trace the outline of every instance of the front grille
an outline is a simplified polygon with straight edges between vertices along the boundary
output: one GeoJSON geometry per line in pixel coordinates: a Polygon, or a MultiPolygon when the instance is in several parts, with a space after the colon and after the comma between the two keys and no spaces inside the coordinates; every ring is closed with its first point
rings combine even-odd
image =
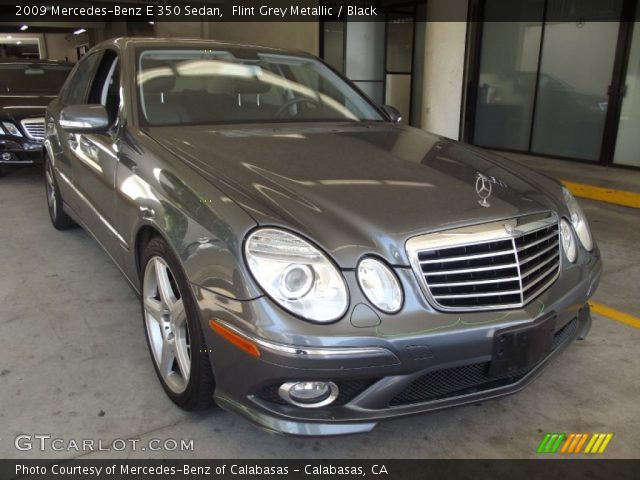
{"type": "MultiPolygon", "coordinates": [[[[518,381],[532,370],[535,366],[502,376],[495,377],[489,376],[490,361],[465,366],[445,369],[430,372],[413,381],[410,385],[394,397],[390,402],[390,406],[397,406],[424,402],[464,395],[509,385],[518,381]]],[[[575,334],[578,328],[578,321],[576,317],[553,334],[553,351],[558,348],[575,334]]]]}
{"type": "MultiPolygon", "coordinates": [[[[344,405],[350,401],[363,391],[378,379],[357,379],[359,380],[336,381],[339,391],[337,399],[330,405],[335,406],[344,405]]],[[[261,390],[257,395],[257,397],[268,402],[283,405],[290,405],[280,397],[278,393],[280,384],[272,385],[261,390]]]]}
{"type": "Polygon", "coordinates": [[[29,119],[25,119],[21,121],[22,126],[26,132],[28,137],[34,140],[41,141],[44,139],[45,133],[45,125],[44,118],[33,118],[29,119]]]}
{"type": "Polygon", "coordinates": [[[557,216],[546,216],[546,218],[519,225],[524,219],[515,219],[510,221],[441,232],[412,239],[408,245],[410,256],[429,298],[436,308],[444,310],[467,310],[511,308],[524,306],[552,284],[557,277],[560,269],[559,234],[557,216]]]}

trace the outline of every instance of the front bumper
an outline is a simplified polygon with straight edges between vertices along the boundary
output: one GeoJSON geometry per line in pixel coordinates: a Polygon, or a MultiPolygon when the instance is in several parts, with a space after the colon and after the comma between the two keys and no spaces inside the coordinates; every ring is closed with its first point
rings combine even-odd
{"type": "Polygon", "coordinates": [[[17,137],[4,135],[0,135],[0,166],[9,166],[32,165],[41,163],[43,159],[43,147],[41,143],[21,137],[17,137]]]}
{"type": "MultiPolygon", "coordinates": [[[[524,388],[574,340],[586,336],[592,323],[587,301],[597,287],[601,269],[599,254],[596,250],[580,268],[573,268],[540,297],[521,309],[498,312],[479,312],[460,314],[436,312],[427,304],[408,271],[399,274],[405,290],[405,305],[401,314],[383,317],[377,326],[355,327],[352,320],[344,319],[331,326],[310,324],[291,318],[265,297],[243,302],[230,300],[196,287],[196,294],[200,305],[209,355],[216,379],[215,399],[220,406],[243,416],[269,431],[297,435],[335,435],[370,431],[381,420],[462,405],[511,394],[524,388]],[[553,350],[537,364],[504,377],[489,377],[488,372],[492,357],[495,332],[506,327],[529,324],[551,315],[554,326],[553,350]],[[276,388],[285,381],[322,380],[335,382],[340,388],[340,397],[331,405],[314,409],[291,406],[279,398],[276,388]],[[261,358],[252,357],[225,340],[208,327],[208,319],[215,319],[259,345],[261,358]],[[298,329],[289,329],[287,325],[298,325],[298,329]],[[333,335],[326,335],[325,329],[330,329],[333,335]]],[[[352,311],[362,300],[352,288],[352,311]]],[[[349,285],[354,280],[345,272],[349,285]]]]}

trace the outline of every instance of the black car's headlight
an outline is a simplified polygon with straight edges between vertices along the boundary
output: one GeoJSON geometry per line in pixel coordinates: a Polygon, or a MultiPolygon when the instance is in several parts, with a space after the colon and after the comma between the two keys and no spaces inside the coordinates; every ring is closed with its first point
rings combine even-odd
{"type": "Polygon", "coordinates": [[[367,298],[370,302],[383,312],[392,314],[398,312],[402,306],[403,302],[403,291],[397,278],[389,266],[381,261],[371,257],[367,257],[360,261],[357,270],[357,276],[360,287],[367,298]]]}
{"type": "Polygon", "coordinates": [[[340,272],[324,253],[304,239],[288,231],[272,228],[262,228],[251,233],[245,243],[245,254],[249,269],[257,282],[272,299],[285,309],[307,320],[318,322],[329,322],[339,319],[346,311],[349,300],[346,284],[340,272]]]}
{"type": "Polygon", "coordinates": [[[10,135],[17,136],[21,137],[22,135],[19,129],[13,123],[9,122],[2,122],[3,129],[10,135]]]}
{"type": "Polygon", "coordinates": [[[563,193],[564,199],[570,214],[570,219],[578,238],[583,247],[588,251],[593,251],[593,241],[588,223],[585,215],[578,203],[571,193],[565,188],[563,188],[563,193]]]}

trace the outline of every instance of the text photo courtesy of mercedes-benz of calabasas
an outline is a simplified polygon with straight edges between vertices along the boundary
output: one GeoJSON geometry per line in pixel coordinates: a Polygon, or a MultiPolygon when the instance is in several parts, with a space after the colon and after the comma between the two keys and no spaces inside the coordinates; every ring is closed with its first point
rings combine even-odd
{"type": "Polygon", "coordinates": [[[67,62],[31,59],[11,59],[0,59],[0,177],[4,176],[11,168],[41,164],[44,135],[44,116],[47,106],[55,97],[73,67],[72,63],[67,62]]]}
{"type": "Polygon", "coordinates": [[[381,420],[494,398],[518,391],[528,384],[571,343],[586,336],[592,323],[588,302],[602,273],[600,255],[580,206],[559,182],[497,155],[399,124],[396,109],[375,105],[352,84],[316,58],[301,52],[207,41],[120,38],[97,45],[78,64],[46,113],[45,183],[50,216],[58,230],[81,225],[101,244],[140,296],[144,332],[158,377],[169,398],[186,410],[201,410],[215,403],[271,431],[299,435],[331,435],[369,431],[381,420]]]}

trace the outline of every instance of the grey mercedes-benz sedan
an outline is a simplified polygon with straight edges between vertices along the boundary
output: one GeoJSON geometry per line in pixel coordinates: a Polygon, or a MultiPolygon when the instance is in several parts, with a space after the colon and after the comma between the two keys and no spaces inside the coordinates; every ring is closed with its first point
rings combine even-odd
{"type": "Polygon", "coordinates": [[[375,105],[352,84],[316,58],[300,52],[198,40],[120,38],[95,46],[78,64],[46,115],[46,192],[52,224],[60,230],[80,224],[102,245],[140,297],[144,330],[158,377],[168,396],[183,409],[198,410],[216,403],[271,431],[300,435],[327,435],[369,431],[380,420],[498,397],[524,388],[574,340],[586,337],[592,321],[587,301],[597,286],[601,270],[600,255],[579,204],[559,182],[494,154],[400,124],[396,109],[375,105]]]}

